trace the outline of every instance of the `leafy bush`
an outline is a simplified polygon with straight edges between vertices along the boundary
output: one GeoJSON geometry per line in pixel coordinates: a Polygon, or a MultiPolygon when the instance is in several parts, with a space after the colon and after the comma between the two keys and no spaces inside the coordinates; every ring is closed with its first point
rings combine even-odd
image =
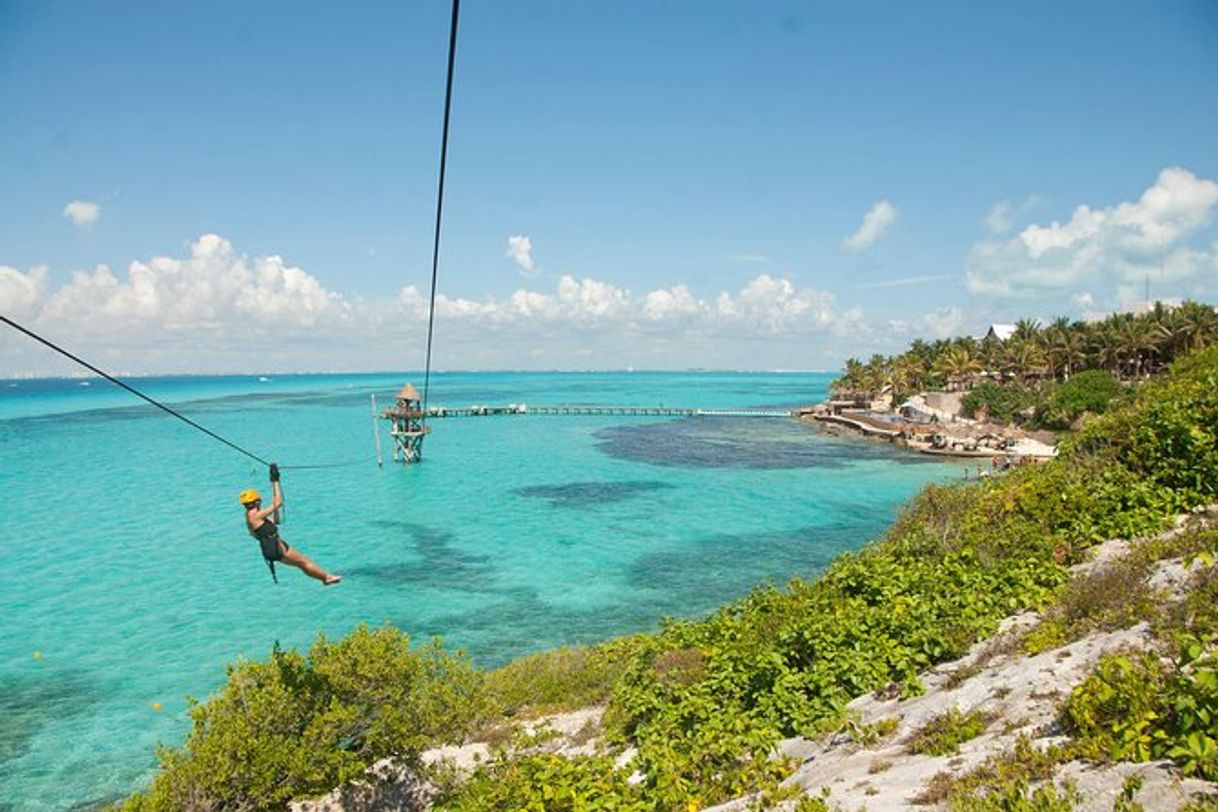
{"type": "Polygon", "coordinates": [[[968,797],[959,796],[953,798],[948,807],[949,812],[1072,812],[1083,799],[1077,792],[1070,790],[1060,792],[1051,784],[1042,785],[1033,789],[1026,784],[1017,782],[1009,787],[1005,787],[980,795],[968,797]]]}
{"type": "Polygon", "coordinates": [[[1051,395],[1037,406],[1036,422],[1050,428],[1065,429],[1085,413],[1099,415],[1107,411],[1111,403],[1125,392],[1122,386],[1108,371],[1096,369],[1080,372],[1061,385],[1054,388],[1051,395]]]}
{"type": "Polygon", "coordinates": [[[598,704],[608,701],[613,685],[638,644],[639,636],[615,639],[592,647],[567,647],[523,657],[487,674],[487,690],[502,712],[513,715],[527,708],[533,711],[550,712],[598,704]]]}
{"type": "Polygon", "coordinates": [[[150,789],[131,798],[122,808],[134,812],[192,809],[281,809],[293,798],[325,792],[358,775],[376,760],[391,755],[408,763],[432,743],[457,740],[487,709],[478,674],[463,659],[445,653],[435,642],[411,651],[406,634],[389,627],[372,630],[362,625],[337,643],[319,635],[306,656],[294,651],[275,651],[266,662],[242,662],[228,668],[228,682],[219,694],[190,709],[194,727],[182,750],[163,748],[158,753],[161,770],[150,789]]]}
{"type": "Polygon", "coordinates": [[[1195,639],[1183,649],[1183,657],[1166,668],[1153,653],[1134,658],[1111,654],[1101,660],[1095,672],[1073,690],[1062,717],[1069,730],[1078,738],[1077,751],[1090,759],[1145,761],[1164,757],[1174,760],[1186,775],[1196,775],[1207,780],[1218,780],[1218,656],[1202,642],[1195,639]]]}
{"type": "Polygon", "coordinates": [[[1187,504],[1198,504],[1218,495],[1218,346],[1187,357],[1173,365],[1171,376],[1144,384],[1137,395],[1135,408],[1121,409],[1089,424],[1070,445],[1073,449],[1084,450],[1116,460],[1131,473],[1178,492],[1187,504]]]}
{"type": "Polygon", "coordinates": [[[448,795],[438,800],[435,809],[451,812],[497,812],[501,810],[544,810],[548,812],[594,812],[598,810],[614,810],[618,812],[642,812],[656,808],[642,800],[640,791],[630,785],[624,772],[616,768],[611,757],[582,757],[568,758],[551,754],[530,754],[516,757],[503,756],[477,769],[467,781],[448,795]]]}
{"type": "Polygon", "coordinates": [[[971,418],[976,417],[983,412],[991,419],[1007,423],[1015,422],[1020,413],[1036,405],[1037,399],[1035,391],[1021,385],[986,382],[975,387],[962,398],[961,405],[964,415],[971,418]]]}
{"type": "Polygon", "coordinates": [[[911,753],[939,756],[955,754],[959,750],[959,746],[984,732],[987,723],[982,713],[975,711],[964,714],[957,707],[953,707],[946,712],[930,719],[923,727],[916,731],[909,744],[909,749],[911,753]]]}

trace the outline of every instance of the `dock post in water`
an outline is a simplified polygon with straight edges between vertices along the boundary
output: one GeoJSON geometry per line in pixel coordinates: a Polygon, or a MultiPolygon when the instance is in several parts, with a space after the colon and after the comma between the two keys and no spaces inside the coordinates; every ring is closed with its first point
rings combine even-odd
{"type": "Polygon", "coordinates": [[[380,439],[376,399],[375,393],[371,393],[371,414],[376,456],[378,467],[383,467],[383,458],[380,439]]]}
{"type": "Polygon", "coordinates": [[[423,422],[424,414],[421,407],[421,399],[417,391],[411,384],[407,383],[397,395],[395,406],[385,410],[383,416],[391,422],[390,433],[394,441],[394,461],[411,464],[421,460],[423,439],[430,430],[423,422]]]}

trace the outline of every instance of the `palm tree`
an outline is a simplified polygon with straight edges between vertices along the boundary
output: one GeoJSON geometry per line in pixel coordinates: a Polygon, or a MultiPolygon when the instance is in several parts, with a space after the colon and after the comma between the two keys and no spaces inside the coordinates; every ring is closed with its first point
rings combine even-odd
{"type": "Polygon", "coordinates": [[[1065,317],[1058,317],[1043,333],[1044,345],[1049,373],[1056,377],[1060,369],[1063,379],[1067,380],[1076,368],[1084,364],[1086,360],[1084,330],[1076,327],[1065,317]]]}
{"type": "Polygon", "coordinates": [[[1123,319],[1116,325],[1115,336],[1122,361],[1122,366],[1128,370],[1132,378],[1140,376],[1155,345],[1153,331],[1149,319],[1133,316],[1123,319]]]}
{"type": "Polygon", "coordinates": [[[1023,384],[1030,375],[1038,375],[1043,373],[1047,370],[1046,354],[1034,339],[1017,339],[1013,336],[1006,344],[1004,356],[1003,371],[1014,376],[1019,383],[1023,384]]]}
{"type": "Polygon", "coordinates": [[[891,380],[893,388],[894,405],[899,404],[907,395],[921,391],[925,385],[926,377],[926,368],[922,359],[908,353],[895,359],[891,368],[891,380]]]}
{"type": "Polygon", "coordinates": [[[845,368],[843,376],[833,381],[830,385],[831,391],[835,394],[844,394],[860,391],[863,375],[863,364],[855,358],[849,358],[845,363],[845,368]]]}
{"type": "Polygon", "coordinates": [[[982,370],[982,365],[972,351],[965,346],[960,345],[949,348],[935,360],[935,371],[946,379],[949,392],[964,386],[974,375],[982,370]]]}
{"type": "Polygon", "coordinates": [[[1016,323],[1015,330],[1010,340],[1035,341],[1040,337],[1040,324],[1038,320],[1034,319],[1021,319],[1016,323]]]}
{"type": "Polygon", "coordinates": [[[1111,318],[1099,324],[1094,326],[1090,334],[1090,347],[1096,366],[1107,370],[1116,377],[1120,378],[1123,358],[1115,326],[1111,318]]]}
{"type": "Polygon", "coordinates": [[[1186,354],[1214,343],[1218,338],[1218,315],[1213,307],[1188,300],[1172,311],[1178,344],[1177,349],[1178,354],[1186,354]]]}

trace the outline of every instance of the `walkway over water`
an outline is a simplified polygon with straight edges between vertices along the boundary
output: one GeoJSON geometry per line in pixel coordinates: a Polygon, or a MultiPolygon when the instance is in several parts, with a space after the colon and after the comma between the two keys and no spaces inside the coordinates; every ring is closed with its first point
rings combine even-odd
{"type": "Polygon", "coordinates": [[[478,405],[461,408],[431,407],[426,411],[429,419],[439,418],[502,415],[659,416],[775,418],[790,418],[799,414],[799,410],[787,409],[716,409],[655,406],[611,406],[566,404],[552,405],[536,405],[510,404],[506,406],[486,406],[478,405]]]}

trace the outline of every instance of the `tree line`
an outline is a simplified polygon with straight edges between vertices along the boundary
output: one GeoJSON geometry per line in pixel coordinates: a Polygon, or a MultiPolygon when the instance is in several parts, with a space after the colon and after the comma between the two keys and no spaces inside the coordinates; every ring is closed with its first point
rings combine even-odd
{"type": "Polygon", "coordinates": [[[1174,306],[1158,302],[1145,313],[1118,313],[1096,322],[1074,321],[1062,316],[1045,325],[1034,319],[1023,319],[1015,325],[1013,334],[1003,340],[992,333],[981,339],[969,336],[932,341],[914,340],[907,351],[896,356],[873,355],[866,363],[853,357],[846,361],[844,374],[830,385],[834,395],[873,398],[889,390],[897,404],[909,395],[928,390],[963,391],[981,382],[1012,383],[1021,386],[1048,381],[1066,382],[1074,374],[1087,370],[1104,370],[1120,381],[1134,381],[1154,375],[1176,359],[1194,351],[1218,343],[1218,314],[1213,306],[1189,300],[1174,306]]]}

